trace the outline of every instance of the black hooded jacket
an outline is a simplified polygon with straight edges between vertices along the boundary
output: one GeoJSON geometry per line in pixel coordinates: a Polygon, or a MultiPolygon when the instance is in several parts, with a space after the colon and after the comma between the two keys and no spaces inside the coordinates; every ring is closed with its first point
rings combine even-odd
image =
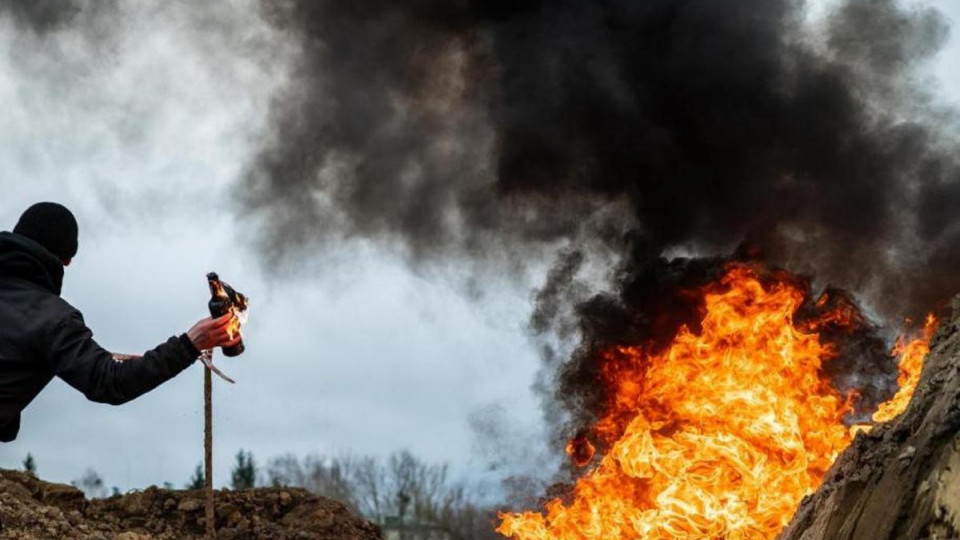
{"type": "Polygon", "coordinates": [[[14,440],[19,430],[21,412],[56,375],[93,401],[117,405],[131,400],[149,391],[178,374],[196,360],[200,353],[185,335],[174,337],[139,358],[122,362],[115,361],[112,354],[98,345],[83,320],[81,313],[60,297],[64,267],[57,257],[29,238],[9,232],[0,232],[0,443],[14,440]]]}

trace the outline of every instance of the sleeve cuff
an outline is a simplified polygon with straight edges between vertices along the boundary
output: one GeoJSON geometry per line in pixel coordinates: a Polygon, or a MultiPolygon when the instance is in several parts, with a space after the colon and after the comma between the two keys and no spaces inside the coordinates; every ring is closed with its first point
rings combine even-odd
{"type": "Polygon", "coordinates": [[[179,336],[179,340],[185,351],[187,351],[190,356],[190,360],[195,360],[202,354],[196,347],[185,333],[179,336]]]}

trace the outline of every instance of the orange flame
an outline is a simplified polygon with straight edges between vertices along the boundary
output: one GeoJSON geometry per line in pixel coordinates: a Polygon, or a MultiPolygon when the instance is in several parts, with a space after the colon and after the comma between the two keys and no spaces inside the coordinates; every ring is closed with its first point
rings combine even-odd
{"type": "Polygon", "coordinates": [[[568,442],[565,449],[568,456],[570,456],[572,462],[578,467],[584,467],[590,463],[594,456],[596,451],[595,446],[591,443],[589,439],[581,435],[568,442]]]}
{"type": "Polygon", "coordinates": [[[231,312],[232,316],[230,321],[226,324],[226,329],[229,339],[233,339],[238,335],[242,335],[242,328],[244,312],[240,312],[235,308],[231,308],[231,312]]]}
{"type": "MultiPolygon", "coordinates": [[[[773,539],[789,521],[803,496],[813,491],[837,456],[853,439],[842,418],[852,409],[850,397],[842,397],[819,374],[822,362],[833,354],[817,335],[794,324],[793,316],[804,299],[804,291],[786,282],[764,287],[750,267],[732,265],[718,287],[704,292],[706,310],[699,335],[682,327],[669,348],[655,355],[632,346],[613,350],[604,375],[615,395],[608,410],[594,427],[594,435],[611,444],[594,469],[578,480],[567,503],[557,499],[547,502],[544,513],[502,514],[498,533],[520,540],[733,539],[773,539]]],[[[904,355],[901,370],[914,370],[926,352],[926,339],[901,346],[904,355]]],[[[913,387],[907,388],[911,375],[900,378],[906,401],[913,387]]],[[[582,442],[567,447],[576,460],[582,442]]],[[[851,313],[827,314],[845,320],[851,313]]]]}
{"type": "Polygon", "coordinates": [[[872,416],[873,422],[886,422],[900,415],[906,408],[919,381],[923,365],[923,361],[929,351],[929,342],[933,335],[938,323],[937,319],[930,313],[925,322],[923,337],[909,341],[902,337],[898,339],[893,352],[900,357],[898,382],[899,390],[892,399],[882,404],[872,416]]]}
{"type": "Polygon", "coordinates": [[[242,326],[247,322],[248,316],[249,299],[244,295],[238,293],[228,286],[225,287],[223,282],[218,279],[210,282],[213,294],[217,298],[229,304],[229,310],[232,316],[226,327],[227,334],[231,340],[238,335],[242,335],[242,326]]]}

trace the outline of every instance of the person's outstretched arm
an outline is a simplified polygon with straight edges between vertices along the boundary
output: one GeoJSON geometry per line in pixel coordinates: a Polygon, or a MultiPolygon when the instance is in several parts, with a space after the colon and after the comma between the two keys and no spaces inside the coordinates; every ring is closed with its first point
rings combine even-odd
{"type": "Polygon", "coordinates": [[[128,402],[153,389],[181,372],[198,358],[201,350],[233,345],[240,340],[239,336],[230,337],[227,327],[232,315],[226,315],[217,319],[202,319],[186,333],[170,339],[142,356],[116,362],[111,353],[103,348],[94,340],[91,330],[86,326],[80,313],[74,311],[53,327],[48,338],[47,361],[54,374],[81,392],[92,401],[117,405],[128,402]]]}

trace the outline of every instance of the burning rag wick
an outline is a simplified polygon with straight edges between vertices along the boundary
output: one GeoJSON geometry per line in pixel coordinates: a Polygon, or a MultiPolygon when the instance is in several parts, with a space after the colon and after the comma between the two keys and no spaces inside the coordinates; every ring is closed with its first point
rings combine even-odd
{"type": "Polygon", "coordinates": [[[242,326],[246,324],[249,314],[249,310],[247,309],[240,310],[236,308],[232,308],[233,319],[227,329],[230,339],[234,338],[238,334],[242,336],[242,326]]]}

